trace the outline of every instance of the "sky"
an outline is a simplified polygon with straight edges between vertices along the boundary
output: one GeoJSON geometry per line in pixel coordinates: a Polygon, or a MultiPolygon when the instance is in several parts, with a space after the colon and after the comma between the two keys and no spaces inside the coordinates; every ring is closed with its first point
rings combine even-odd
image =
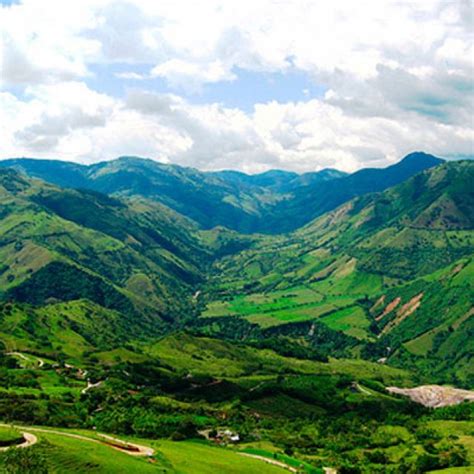
{"type": "Polygon", "coordinates": [[[188,0],[0,0],[0,158],[27,156],[68,160],[88,164],[130,154],[205,170],[234,169],[255,173],[274,168],[305,172],[329,167],[351,172],[361,168],[388,166],[414,150],[421,150],[450,159],[474,156],[473,7],[471,0],[188,0]]]}

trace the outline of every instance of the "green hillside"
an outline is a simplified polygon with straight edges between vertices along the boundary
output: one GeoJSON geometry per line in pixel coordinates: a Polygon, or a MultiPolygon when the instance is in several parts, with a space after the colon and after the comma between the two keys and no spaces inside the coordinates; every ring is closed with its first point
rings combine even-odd
{"type": "Polygon", "coordinates": [[[120,312],[127,317],[135,316],[136,326],[162,327],[164,321],[171,322],[192,306],[193,286],[203,279],[202,269],[210,254],[198,238],[194,224],[161,205],[138,199],[126,202],[88,191],[65,190],[21,177],[13,171],[0,170],[0,199],[2,206],[2,219],[0,223],[0,252],[2,264],[0,271],[1,290],[5,298],[41,306],[56,301],[87,299],[105,308],[120,312]]]}
{"type": "Polygon", "coordinates": [[[420,174],[397,186],[382,193],[362,196],[321,217],[293,234],[279,237],[261,237],[250,249],[217,261],[214,269],[215,277],[207,287],[207,303],[203,315],[209,328],[219,322],[226,334],[225,327],[236,323],[225,322],[228,317],[239,317],[248,324],[260,326],[266,334],[303,335],[306,342],[314,346],[324,344],[330,336],[321,342],[318,329],[322,325],[352,337],[342,344],[353,351],[364,345],[365,354],[380,358],[386,356],[386,346],[393,349],[389,360],[403,365],[424,366],[424,371],[445,381],[459,381],[471,385],[472,347],[457,342],[471,332],[473,298],[472,269],[474,213],[473,208],[474,163],[467,161],[446,164],[420,174]],[[456,369],[449,368],[453,358],[457,361],[456,369]],[[418,342],[425,344],[425,351],[418,348],[418,342]],[[429,345],[435,336],[438,345],[429,345]]]}
{"type": "MultiPolygon", "coordinates": [[[[324,362],[282,356],[269,349],[257,349],[240,344],[176,333],[154,343],[137,343],[126,350],[95,352],[90,358],[65,355],[65,361],[21,352],[0,358],[0,415],[4,421],[22,426],[17,430],[37,435],[39,442],[27,450],[27,462],[48,465],[48,472],[139,472],[175,472],[180,473],[217,472],[278,472],[280,467],[265,464],[265,459],[300,468],[303,473],[320,474],[324,467],[372,472],[423,467],[468,466],[472,459],[471,437],[472,415],[468,406],[435,413],[384,392],[384,385],[409,385],[415,382],[409,372],[362,360],[334,359],[324,362]],[[155,449],[152,457],[138,458],[113,450],[97,432],[113,433],[124,442],[131,442],[155,449]],[[217,433],[227,431],[238,434],[239,442],[218,442],[217,433]],[[450,432],[440,420],[467,420],[450,422],[450,432]],[[62,432],[81,436],[73,439],[62,432]]],[[[0,452],[0,466],[15,464],[19,459],[0,452]]]]}
{"type": "Polygon", "coordinates": [[[24,431],[34,434],[38,440],[34,446],[28,449],[33,451],[28,460],[22,453],[0,453],[0,468],[13,469],[17,466],[27,468],[22,472],[44,472],[62,474],[67,472],[111,474],[120,473],[153,473],[157,474],[191,472],[198,474],[208,474],[216,472],[241,473],[250,474],[257,471],[267,474],[285,473],[285,469],[268,464],[258,459],[244,456],[231,450],[197,442],[174,442],[170,441],[152,442],[148,440],[134,440],[154,450],[154,455],[141,457],[131,455],[124,451],[120,451],[107,443],[91,431],[78,431],[65,430],[59,431],[49,428],[38,429],[33,427],[21,427],[24,431]],[[39,471],[44,468],[48,471],[39,471]]]}
{"type": "MultiPolygon", "coordinates": [[[[67,184],[85,167],[50,167],[65,188],[29,177],[11,169],[0,169],[0,422],[0,441],[8,444],[0,453],[0,472],[155,472],[183,474],[208,473],[290,472],[321,474],[326,469],[355,473],[469,472],[474,464],[472,402],[432,409],[385,390],[390,386],[407,388],[436,383],[473,388],[474,320],[474,162],[464,161],[439,164],[428,157],[415,167],[412,156],[398,167],[359,174],[354,192],[357,196],[287,235],[243,234],[220,225],[211,229],[175,211],[176,202],[158,203],[154,184],[145,196],[130,174],[121,175],[125,166],[156,179],[154,164],[125,159],[98,166],[93,171],[110,195],[87,189],[73,189],[67,184]],[[37,436],[36,444],[20,450],[11,446],[23,431],[37,436]],[[153,450],[153,454],[132,456],[121,448],[132,442],[153,450]],[[104,441],[98,433],[109,433],[120,438],[119,446],[104,441]],[[427,168],[412,176],[416,167],[427,168]],[[374,187],[381,192],[364,193],[374,187]]],[[[269,197],[291,187],[295,197],[300,186],[324,186],[324,178],[306,177],[309,183],[290,184],[300,177],[284,173],[263,174],[253,179],[220,172],[209,178],[228,190],[235,186],[249,194],[237,198],[238,208],[249,199],[259,220],[272,206],[255,209],[269,197]],[[256,202],[251,193],[261,188],[267,189],[256,202]]],[[[159,165],[162,180],[172,174],[194,197],[201,175],[192,178],[194,171],[159,165]]],[[[222,224],[221,210],[236,228],[248,225],[217,205],[216,222],[222,224]]],[[[214,188],[200,189],[212,203],[214,188]]],[[[342,183],[355,175],[332,177],[342,183]]]]}

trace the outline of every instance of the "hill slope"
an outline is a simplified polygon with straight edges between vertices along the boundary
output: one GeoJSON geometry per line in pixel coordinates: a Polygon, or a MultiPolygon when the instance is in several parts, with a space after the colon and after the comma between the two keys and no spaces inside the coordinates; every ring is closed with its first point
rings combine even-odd
{"type": "Polygon", "coordinates": [[[17,159],[0,162],[0,166],[12,167],[27,174],[64,187],[83,188],[91,189],[103,193],[129,197],[138,196],[157,201],[164,204],[199,223],[204,229],[220,225],[248,233],[254,229],[264,206],[278,198],[277,194],[268,189],[230,180],[225,180],[216,175],[174,165],[166,165],[150,160],[131,157],[123,157],[113,161],[84,166],[52,160],[17,159]]]}
{"type": "MultiPolygon", "coordinates": [[[[341,341],[344,347],[357,347],[357,340],[366,341],[367,353],[379,358],[387,355],[386,347],[413,349],[421,358],[411,364],[427,367],[443,367],[436,373],[466,381],[471,376],[469,348],[458,343],[471,330],[474,289],[472,285],[472,261],[474,254],[474,162],[466,161],[445,164],[423,172],[397,186],[377,194],[370,194],[357,198],[318,218],[309,225],[286,237],[263,237],[248,250],[221,260],[215,264],[216,279],[208,288],[208,306],[204,316],[215,324],[219,321],[225,327],[235,316],[274,333],[304,336],[312,344],[321,344],[318,328],[321,324],[357,339],[341,341]],[[459,362],[454,372],[439,357],[455,357],[459,362]],[[416,350],[416,339],[429,332],[424,340],[426,350],[416,350]],[[420,359],[433,355],[431,365],[420,359]],[[431,343],[436,336],[438,345],[431,343]]],[[[402,363],[400,352],[393,351],[389,354],[402,363]]],[[[337,337],[326,333],[326,339],[337,337]]]]}
{"type": "MultiPolygon", "coordinates": [[[[432,167],[387,190],[356,197],[288,235],[245,235],[220,227],[208,231],[159,202],[123,192],[110,196],[91,190],[65,189],[26,177],[11,169],[0,169],[0,419],[6,423],[26,424],[41,440],[35,448],[0,452],[0,469],[14,470],[15,462],[47,464],[53,472],[251,472],[277,472],[280,468],[263,462],[278,460],[286,469],[318,474],[330,467],[342,472],[422,472],[453,467],[458,472],[473,470],[472,403],[432,410],[388,392],[386,386],[409,387],[434,381],[471,387],[473,383],[474,289],[474,162],[455,162],[432,167]],[[97,443],[100,431],[156,449],[152,457],[140,460],[114,450],[103,438],[97,443]],[[83,436],[73,438],[37,425],[68,428],[83,436]],[[225,449],[214,445],[230,443],[225,449]]],[[[280,177],[270,176],[268,187],[281,186],[280,177]]],[[[134,183],[124,179],[127,190],[134,183]]]]}
{"type": "Polygon", "coordinates": [[[396,165],[383,169],[366,169],[348,176],[336,170],[325,170],[315,173],[298,174],[275,170],[257,175],[249,175],[232,171],[212,172],[207,173],[174,165],[166,165],[150,160],[131,157],[123,157],[116,160],[87,166],[52,160],[18,159],[0,161],[0,166],[12,167],[29,175],[63,187],[86,188],[110,195],[127,196],[139,196],[157,201],[194,220],[204,229],[220,226],[246,233],[258,232],[279,233],[290,231],[308,223],[317,216],[338,206],[351,198],[369,192],[380,191],[403,181],[419,171],[440,164],[441,160],[422,153],[413,153],[396,165]]]}
{"type": "Polygon", "coordinates": [[[330,181],[322,182],[312,186],[301,186],[295,189],[293,199],[282,201],[276,204],[270,214],[266,215],[265,224],[261,229],[266,230],[278,225],[280,232],[292,231],[306,224],[316,217],[337,207],[355,197],[373,192],[379,192],[404,181],[419,172],[441,164],[442,160],[431,155],[419,152],[415,152],[407,156],[398,163],[383,169],[363,169],[340,179],[335,183],[330,181]]]}
{"type": "Polygon", "coordinates": [[[53,300],[67,301],[79,299],[88,299],[103,307],[136,317],[138,324],[162,324],[163,318],[169,322],[183,312],[188,312],[194,284],[202,280],[202,267],[210,254],[197,237],[195,224],[158,203],[137,199],[125,202],[93,192],[63,189],[34,180],[26,179],[14,171],[0,169],[0,201],[1,205],[0,238],[0,290],[6,298],[42,306],[53,300]]]}

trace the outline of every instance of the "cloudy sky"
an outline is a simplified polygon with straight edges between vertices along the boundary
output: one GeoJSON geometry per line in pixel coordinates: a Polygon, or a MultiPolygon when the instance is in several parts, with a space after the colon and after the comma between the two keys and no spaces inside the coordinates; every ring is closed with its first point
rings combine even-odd
{"type": "Polygon", "coordinates": [[[474,156],[473,7],[471,0],[185,0],[0,0],[0,158],[23,156],[56,158],[88,163],[111,159],[121,155],[136,155],[203,169],[233,168],[253,172],[276,168],[304,171],[332,167],[348,171],[368,166],[386,166],[412,150],[422,150],[450,158],[474,156]]]}

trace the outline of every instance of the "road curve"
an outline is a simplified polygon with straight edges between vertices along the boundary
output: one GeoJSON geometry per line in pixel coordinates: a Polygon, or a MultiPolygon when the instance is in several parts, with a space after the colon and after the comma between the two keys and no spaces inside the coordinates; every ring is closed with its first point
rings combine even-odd
{"type": "MultiPolygon", "coordinates": [[[[152,448],[132,443],[108,436],[107,434],[95,433],[105,439],[103,440],[96,439],[81,435],[50,429],[31,427],[13,425],[16,429],[22,430],[24,429],[30,431],[42,433],[51,434],[82,440],[107,446],[111,448],[133,456],[145,456],[149,457],[153,455],[154,451],[152,448]]],[[[1,427],[11,427],[12,425],[0,424],[1,427]]],[[[31,436],[36,439],[35,435],[28,435],[31,436]]],[[[18,445],[17,446],[26,447],[28,446],[18,445]]],[[[29,433],[23,433],[24,435],[29,433]]]]}
{"type": "Polygon", "coordinates": [[[0,451],[7,451],[8,449],[15,448],[26,448],[31,446],[37,443],[38,440],[36,436],[30,433],[26,432],[22,432],[21,434],[23,435],[24,440],[25,441],[20,444],[2,447],[1,446],[0,451]]]}

